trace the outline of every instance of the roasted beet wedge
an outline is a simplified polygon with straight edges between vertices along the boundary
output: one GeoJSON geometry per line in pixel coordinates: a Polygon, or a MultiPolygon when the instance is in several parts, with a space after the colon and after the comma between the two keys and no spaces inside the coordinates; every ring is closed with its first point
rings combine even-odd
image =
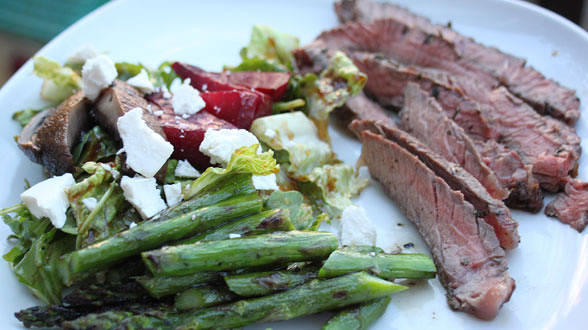
{"type": "Polygon", "coordinates": [[[171,156],[176,159],[186,159],[194,166],[201,170],[205,169],[206,167],[210,166],[209,158],[199,151],[199,147],[204,138],[205,130],[212,129],[231,129],[236,127],[228,122],[218,118],[211,114],[205,111],[201,111],[186,119],[169,113],[165,110],[161,115],[157,116],[169,142],[174,146],[174,152],[171,156]]]}
{"type": "Polygon", "coordinates": [[[240,128],[249,129],[254,119],[272,114],[272,104],[268,97],[260,97],[260,94],[242,90],[207,92],[200,94],[206,104],[205,110],[214,115],[231,123],[240,128]]]}
{"type": "Polygon", "coordinates": [[[238,89],[253,89],[266,95],[272,98],[273,101],[280,101],[286,91],[290,75],[289,73],[277,72],[259,72],[255,71],[235,72],[234,73],[228,72],[216,73],[208,72],[198,67],[179,62],[175,62],[172,67],[179,76],[183,79],[190,78],[192,86],[202,91],[220,91],[238,89]]]}

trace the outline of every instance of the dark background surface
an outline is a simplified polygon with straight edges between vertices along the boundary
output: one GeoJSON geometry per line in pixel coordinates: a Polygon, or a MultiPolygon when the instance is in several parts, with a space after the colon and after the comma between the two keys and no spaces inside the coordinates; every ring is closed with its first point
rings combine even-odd
{"type": "MultiPolygon", "coordinates": [[[[94,9],[110,0],[57,0],[53,1],[39,0],[0,0],[0,86],[23,64],[47,42],[70,25],[94,9]]],[[[532,2],[560,14],[586,29],[588,25],[587,0],[529,0],[532,2]]]]}

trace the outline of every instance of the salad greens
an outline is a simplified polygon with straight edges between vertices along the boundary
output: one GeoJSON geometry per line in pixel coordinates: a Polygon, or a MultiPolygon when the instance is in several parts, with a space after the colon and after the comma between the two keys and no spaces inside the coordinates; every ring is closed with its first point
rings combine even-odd
{"type": "Polygon", "coordinates": [[[58,103],[64,100],[75,92],[81,88],[81,77],[79,73],[68,67],[60,65],[59,63],[42,56],[36,56],[33,58],[34,68],[34,73],[41,78],[43,78],[43,83],[41,92],[41,96],[46,100],[54,103],[58,103]]]}
{"type": "MultiPolygon", "coordinates": [[[[356,175],[352,166],[341,163],[331,148],[327,128],[328,115],[363,88],[366,78],[343,53],[336,53],[325,70],[318,74],[299,74],[292,52],[300,45],[297,38],[262,25],[255,25],[248,45],[241,50],[241,64],[226,69],[233,71],[283,72],[282,91],[289,76],[286,95],[273,104],[273,115],[256,119],[250,128],[264,151],[259,153],[259,144],[242,147],[234,151],[226,167],[208,167],[196,180],[176,177],[177,159],[168,159],[166,175],[158,178],[158,190],[169,184],[180,184],[181,201],[148,219],[143,219],[127,199],[128,190],[121,188],[121,175],[130,175],[119,152],[121,144],[99,124],[84,132],[72,149],[75,183],[64,190],[69,204],[65,226],[56,229],[47,218],[38,219],[21,203],[0,211],[0,216],[14,233],[8,237],[15,245],[4,256],[18,279],[48,306],[27,309],[15,314],[27,326],[83,328],[115,326],[136,328],[177,326],[189,328],[237,327],[263,320],[283,320],[324,310],[353,306],[329,323],[330,328],[343,324],[368,325],[384,311],[389,299],[373,300],[407,288],[391,283],[389,274],[404,274],[408,277],[432,277],[435,267],[418,272],[418,266],[433,264],[426,256],[402,256],[400,261],[371,248],[363,248],[348,254],[349,250],[336,250],[340,243],[332,233],[317,231],[323,221],[337,218],[369,182],[356,175]],[[281,191],[258,190],[254,184],[256,177],[276,175],[281,191]],[[386,269],[385,276],[366,267],[374,252],[386,269]],[[67,287],[69,293],[62,298],[62,290],[67,287]],[[350,265],[340,260],[354,258],[350,265]]],[[[34,73],[43,79],[42,97],[52,103],[59,103],[81,88],[81,63],[63,65],[38,55],[34,60],[34,73]]],[[[151,84],[163,94],[178,77],[169,61],[152,70],[141,63],[117,62],[117,79],[124,80],[146,73],[151,84]]],[[[13,119],[24,127],[40,110],[27,109],[14,114],[13,119]]]]}

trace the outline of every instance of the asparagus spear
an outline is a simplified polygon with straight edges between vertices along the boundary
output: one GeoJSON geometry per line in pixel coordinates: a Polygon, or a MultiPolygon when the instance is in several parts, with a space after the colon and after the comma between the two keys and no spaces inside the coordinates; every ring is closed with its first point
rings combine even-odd
{"type": "Polygon", "coordinates": [[[294,230],[294,227],[287,216],[284,211],[280,209],[270,210],[235,221],[215,229],[214,229],[207,233],[189,238],[181,241],[177,244],[189,244],[201,241],[213,241],[227,239],[231,238],[231,234],[235,234],[241,236],[249,236],[263,234],[278,231],[287,231],[294,230]]]}
{"type": "Polygon", "coordinates": [[[225,276],[224,279],[230,290],[241,296],[260,296],[270,294],[277,291],[282,291],[296,287],[318,277],[318,267],[312,267],[296,272],[286,270],[278,271],[260,272],[225,276]]]}
{"type": "Polygon", "coordinates": [[[389,296],[380,298],[374,300],[360,305],[345,309],[340,312],[332,318],[329,321],[321,330],[338,330],[342,329],[349,330],[367,330],[371,324],[377,320],[385,311],[391,299],[389,296]]]}
{"type": "Polygon", "coordinates": [[[333,252],[328,258],[319,272],[319,278],[328,278],[338,276],[352,272],[363,270],[368,271],[382,278],[390,280],[397,278],[431,278],[435,277],[436,269],[432,260],[427,256],[423,254],[388,254],[380,252],[370,252],[365,248],[344,247],[333,252]]]}
{"type": "Polygon", "coordinates": [[[65,283],[70,284],[80,273],[104,268],[122,259],[146,250],[160,246],[167,242],[180,239],[186,236],[205,231],[231,219],[250,214],[259,212],[262,206],[262,202],[256,193],[248,195],[232,198],[213,205],[195,210],[174,218],[163,221],[148,221],[115,235],[110,238],[87,247],[70,253],[65,256],[64,266],[67,268],[61,272],[65,283]]]}
{"type": "Polygon", "coordinates": [[[62,299],[62,303],[67,306],[100,306],[118,304],[145,302],[150,302],[154,300],[142,286],[136,282],[131,280],[125,283],[111,284],[94,284],[74,289],[62,299]]]}
{"type": "Polygon", "coordinates": [[[217,286],[206,285],[202,286],[191,288],[178,294],[175,299],[175,309],[182,311],[206,307],[217,305],[234,300],[237,296],[230,291],[224,286],[217,286]]]}
{"type": "Polygon", "coordinates": [[[328,232],[309,232],[291,231],[218,241],[200,242],[192,244],[168,247],[142,253],[143,259],[148,269],[156,276],[167,275],[177,276],[200,272],[215,271],[226,271],[259,266],[281,264],[291,262],[313,260],[321,260],[327,257],[331,252],[337,248],[338,240],[334,235],[328,232]]]}
{"type": "Polygon", "coordinates": [[[135,279],[153,296],[157,298],[183,291],[184,290],[199,284],[221,280],[220,274],[216,272],[203,272],[182,276],[170,276],[152,277],[142,276],[135,279]]]}
{"type": "Polygon", "coordinates": [[[395,292],[407,289],[407,287],[395,284],[370,275],[364,272],[360,272],[326,280],[315,280],[293,289],[272,295],[251,299],[242,300],[224,305],[202,309],[194,312],[174,313],[163,311],[155,316],[151,313],[135,314],[124,312],[111,312],[107,314],[97,314],[85,316],[62,324],[69,329],[108,328],[114,326],[122,328],[143,328],[172,327],[179,329],[235,328],[258,322],[286,320],[305,315],[317,313],[326,310],[335,309],[387,296],[395,292]]]}
{"type": "Polygon", "coordinates": [[[237,173],[237,174],[226,176],[222,176],[215,184],[207,186],[207,187],[189,199],[179,204],[165,210],[161,214],[158,218],[158,220],[164,220],[174,218],[202,207],[212,205],[232,197],[240,195],[246,195],[255,193],[256,189],[253,185],[251,178],[251,174],[247,173],[237,173]]]}
{"type": "Polygon", "coordinates": [[[24,324],[25,328],[36,327],[52,327],[60,325],[64,321],[77,319],[85,314],[85,313],[77,309],[73,308],[56,305],[50,305],[48,306],[38,306],[25,309],[15,313],[15,317],[24,324]]]}

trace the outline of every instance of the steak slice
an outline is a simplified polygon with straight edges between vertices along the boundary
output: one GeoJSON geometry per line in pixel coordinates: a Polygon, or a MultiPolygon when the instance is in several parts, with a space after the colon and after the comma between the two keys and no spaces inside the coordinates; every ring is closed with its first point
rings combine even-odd
{"type": "Polygon", "coordinates": [[[404,93],[404,106],[401,113],[402,126],[410,133],[450,162],[458,164],[478,180],[493,198],[500,200],[506,199],[509,194],[502,186],[495,174],[484,162],[474,143],[461,127],[449,119],[436,100],[414,83],[408,83],[404,93]]]}
{"type": "Polygon", "coordinates": [[[368,23],[384,18],[391,18],[407,26],[441,38],[452,44],[455,51],[461,58],[477,63],[479,67],[486,71],[507,87],[511,92],[533,106],[537,112],[555,117],[573,125],[580,115],[579,106],[579,100],[573,90],[564,87],[552,80],[547,78],[530,66],[526,66],[526,60],[501,52],[495,48],[482,45],[469,38],[458,33],[449,26],[434,24],[427,18],[415,14],[404,8],[389,2],[382,3],[369,0],[340,0],[335,5],[335,10],[342,23],[353,21],[368,23]]]}
{"type": "Polygon", "coordinates": [[[470,313],[481,319],[490,320],[494,318],[503,304],[508,301],[515,287],[515,282],[508,274],[504,251],[500,246],[492,227],[477,217],[473,206],[465,200],[462,193],[452,190],[448,184],[414,155],[395,142],[380,134],[375,134],[369,131],[362,131],[362,159],[367,164],[372,176],[382,183],[387,193],[409,220],[413,222],[428,245],[438,270],[439,279],[447,291],[446,295],[450,308],[470,313]]]}
{"type": "Polygon", "coordinates": [[[505,200],[505,204],[510,207],[521,209],[535,213],[541,211],[543,204],[543,195],[537,179],[533,176],[531,166],[524,164],[519,155],[493,140],[485,141],[475,141],[478,150],[484,161],[494,172],[503,186],[510,190],[509,197],[505,200]]]}
{"type": "Polygon", "coordinates": [[[557,217],[560,221],[569,225],[580,233],[584,230],[588,223],[588,183],[575,179],[570,179],[565,186],[564,191],[558,194],[555,199],[548,204],[545,209],[545,215],[557,217]]]}
{"type": "MultiPolygon", "coordinates": [[[[467,100],[479,103],[480,115],[486,118],[490,131],[497,130],[500,136],[493,139],[519,154],[524,163],[532,166],[533,173],[539,181],[542,188],[551,191],[557,191],[563,187],[567,181],[567,177],[575,172],[580,152],[580,139],[573,128],[549,117],[540,116],[526,104],[510,94],[503,86],[492,90],[479,86],[474,82],[463,77],[450,76],[442,71],[403,66],[392,60],[374,54],[357,52],[352,54],[355,63],[361,71],[369,76],[365,89],[367,93],[373,95],[381,104],[386,106],[392,102],[398,103],[402,98],[404,87],[410,82],[417,82],[420,87],[434,96],[447,113],[456,113],[461,111],[459,105],[467,100]]],[[[470,122],[469,125],[480,125],[480,123],[470,122]]],[[[464,128],[463,122],[455,121],[464,128]]]]}
{"type": "MultiPolygon", "coordinates": [[[[376,121],[386,126],[393,127],[397,127],[397,123],[391,115],[391,111],[385,109],[368,98],[363,92],[359,92],[357,95],[347,100],[347,102],[341,107],[334,111],[335,118],[345,126],[348,127],[354,119],[376,121]]],[[[357,138],[361,138],[358,134],[357,138]]]]}
{"type": "Polygon", "coordinates": [[[350,127],[358,134],[365,130],[376,132],[399,145],[417,157],[450,186],[453,190],[461,192],[467,201],[475,207],[478,216],[492,226],[501,245],[505,249],[512,249],[516,248],[520,240],[518,233],[518,223],[511,217],[510,212],[503,202],[492,198],[478,180],[458,165],[447,161],[440,155],[436,153],[408,133],[395,128],[383,126],[377,123],[369,121],[355,121],[350,127]]]}

